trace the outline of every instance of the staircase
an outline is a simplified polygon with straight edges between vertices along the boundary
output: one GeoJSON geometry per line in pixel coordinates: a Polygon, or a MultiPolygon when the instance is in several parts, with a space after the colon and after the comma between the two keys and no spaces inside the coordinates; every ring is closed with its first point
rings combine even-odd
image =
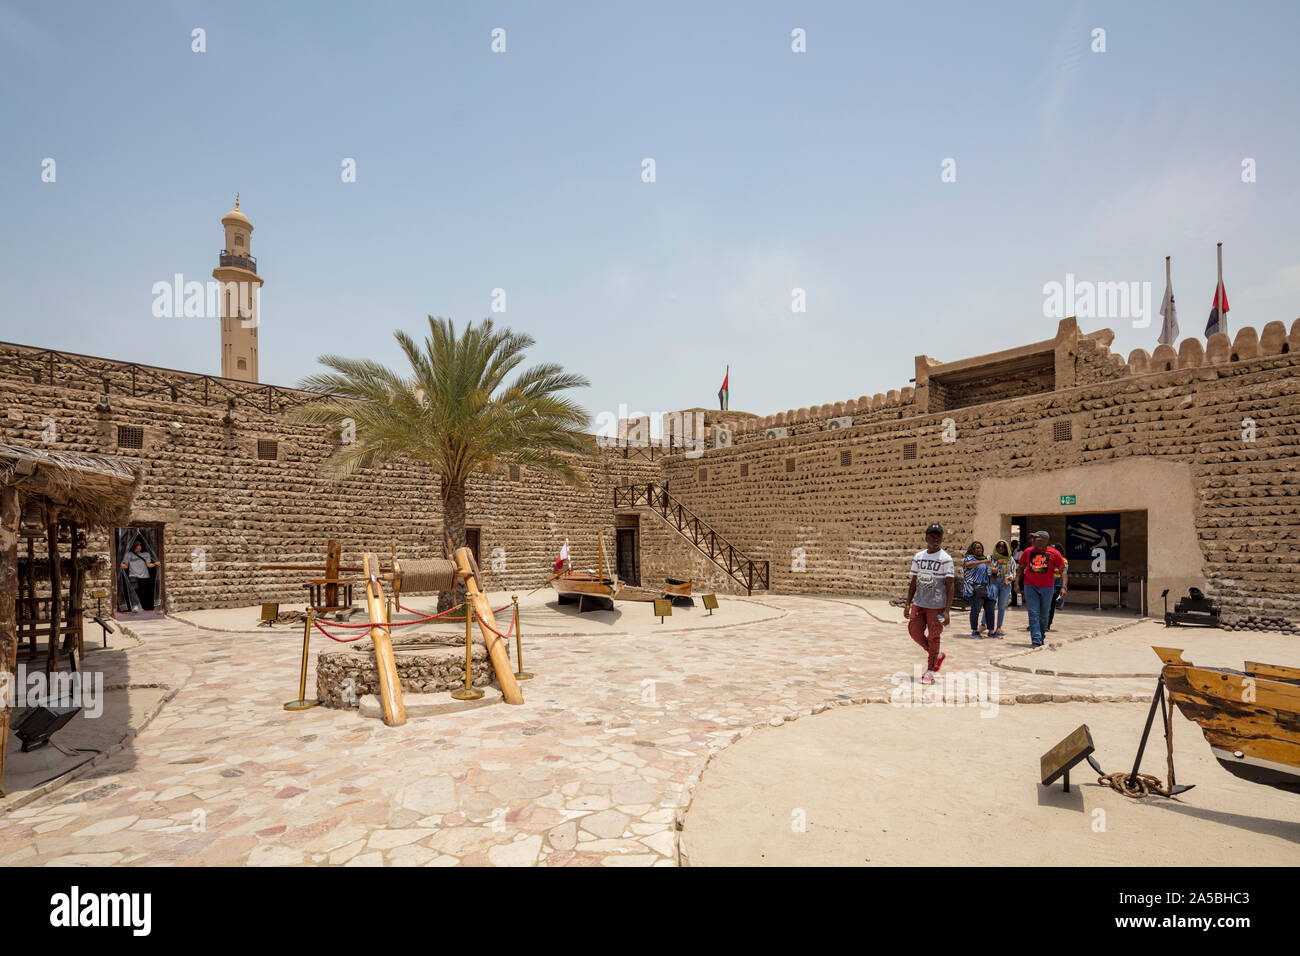
{"type": "Polygon", "coordinates": [[[654,511],[751,595],[756,590],[767,590],[770,585],[770,567],[768,561],[758,561],[750,558],[721,536],[710,526],[669,494],[666,489],[654,483],[647,483],[614,488],[614,508],[646,506],[654,511]]]}

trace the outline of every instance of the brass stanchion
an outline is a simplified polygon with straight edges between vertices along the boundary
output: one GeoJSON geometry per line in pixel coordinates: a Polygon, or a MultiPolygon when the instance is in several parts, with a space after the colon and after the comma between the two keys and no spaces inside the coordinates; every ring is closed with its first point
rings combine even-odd
{"type": "Polygon", "coordinates": [[[519,615],[518,599],[516,594],[512,598],[517,655],[517,669],[514,675],[517,680],[524,680],[531,679],[534,675],[523,670],[521,635],[519,615]]]}
{"type": "Polygon", "coordinates": [[[298,711],[313,708],[319,705],[319,700],[307,700],[305,696],[309,651],[309,641],[312,622],[312,609],[309,605],[306,613],[300,681],[299,698],[284,704],[283,709],[290,711],[298,711]]]}
{"type": "Polygon", "coordinates": [[[477,700],[484,696],[483,692],[474,688],[472,684],[472,611],[468,599],[464,605],[466,629],[465,660],[465,687],[450,692],[453,698],[459,700],[477,700]]]}

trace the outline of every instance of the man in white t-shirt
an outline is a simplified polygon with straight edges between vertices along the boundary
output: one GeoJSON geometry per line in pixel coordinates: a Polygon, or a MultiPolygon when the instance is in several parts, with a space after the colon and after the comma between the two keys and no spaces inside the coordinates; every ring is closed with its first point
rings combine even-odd
{"type": "Polygon", "coordinates": [[[905,609],[909,633],[913,640],[927,652],[927,669],[921,679],[922,684],[931,684],[946,655],[940,649],[940,635],[948,620],[954,592],[955,572],[953,559],[942,547],[944,531],[940,524],[932,523],[925,531],[926,549],[917,552],[912,560],[909,575],[909,585],[905,609]]]}

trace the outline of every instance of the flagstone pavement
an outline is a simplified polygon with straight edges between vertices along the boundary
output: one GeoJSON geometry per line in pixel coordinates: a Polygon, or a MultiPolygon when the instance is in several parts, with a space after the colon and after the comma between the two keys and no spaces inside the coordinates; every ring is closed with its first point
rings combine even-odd
{"type": "MultiPolygon", "coordinates": [[[[528,640],[524,658],[536,678],[524,684],[524,706],[494,705],[448,716],[413,719],[399,729],[341,710],[283,711],[282,703],[296,695],[302,635],[294,629],[218,634],[172,619],[130,625],[140,644],[106,665],[105,684],[164,685],[176,694],[134,740],[76,780],[0,816],[0,863],[7,865],[678,865],[678,824],[711,754],[744,735],[837,706],[886,701],[894,688],[911,683],[922,652],[909,640],[898,609],[867,599],[763,596],[760,602],[783,613],[766,621],[687,632],[556,635],[528,640]]],[[[1006,641],[945,636],[946,672],[987,673],[1001,702],[1051,707],[1050,701],[1148,699],[1152,681],[1138,678],[1070,678],[998,668],[990,660],[1028,646],[1021,616],[1012,611],[1006,641]]],[[[1053,637],[1113,630],[1137,619],[1063,613],[1053,637]]]]}

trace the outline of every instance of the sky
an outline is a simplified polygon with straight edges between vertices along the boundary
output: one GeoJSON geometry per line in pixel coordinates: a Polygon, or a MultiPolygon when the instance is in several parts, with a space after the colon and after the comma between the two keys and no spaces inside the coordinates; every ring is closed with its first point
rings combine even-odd
{"type": "Polygon", "coordinates": [[[503,324],[535,338],[529,360],[558,362],[592,382],[574,396],[592,413],[714,407],[728,365],[732,408],[764,415],[908,386],[918,353],[949,361],[1053,337],[1045,287],[1056,281],[1150,283],[1150,311],[1083,317],[1082,329],[1113,328],[1116,352],[1155,348],[1169,255],[1182,337],[1202,336],[1215,288],[1215,244],[1222,241],[1229,331],[1300,317],[1300,3],[1261,3],[597,2],[509,3],[0,3],[0,340],[213,374],[220,372],[218,319],[154,316],[156,282],[209,281],[224,239],[220,222],[239,191],[262,278],[260,380],[293,386],[330,352],[401,364],[392,331],[425,334],[428,315],[503,324]]]}

